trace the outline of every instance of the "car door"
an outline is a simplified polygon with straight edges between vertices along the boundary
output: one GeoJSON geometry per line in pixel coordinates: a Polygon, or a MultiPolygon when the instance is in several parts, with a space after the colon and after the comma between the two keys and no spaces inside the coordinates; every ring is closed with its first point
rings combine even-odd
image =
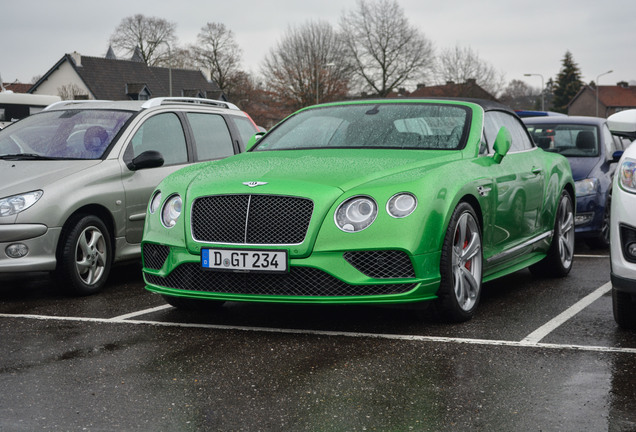
{"type": "Polygon", "coordinates": [[[181,119],[175,112],[164,112],[147,117],[136,131],[128,144],[123,157],[124,162],[122,180],[125,193],[126,225],[125,239],[129,243],[140,243],[142,238],[144,222],[148,203],[151,193],[165,176],[188,164],[189,160],[186,137],[181,119]],[[154,168],[146,168],[137,170],[131,169],[128,165],[130,161],[145,151],[158,151],[165,158],[162,166],[154,168]]]}
{"type": "Polygon", "coordinates": [[[486,139],[491,147],[498,132],[501,127],[506,127],[510,133],[512,138],[511,148],[497,168],[496,175],[494,179],[497,191],[497,200],[495,222],[496,234],[494,240],[496,248],[503,252],[527,243],[541,234],[540,218],[543,201],[545,185],[545,174],[539,149],[534,146],[524,126],[515,116],[503,111],[490,111],[485,113],[485,131],[486,139]]]}

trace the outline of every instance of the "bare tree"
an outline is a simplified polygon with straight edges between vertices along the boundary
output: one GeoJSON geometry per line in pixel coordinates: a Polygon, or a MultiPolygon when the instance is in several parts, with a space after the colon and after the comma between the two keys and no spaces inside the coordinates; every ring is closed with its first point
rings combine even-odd
{"type": "Polygon", "coordinates": [[[435,69],[435,78],[439,83],[452,82],[460,84],[466,82],[470,79],[474,79],[478,85],[494,96],[501,92],[505,84],[505,78],[503,73],[496,71],[494,67],[481,59],[478,54],[469,47],[461,47],[458,45],[453,48],[443,50],[438,56],[435,69]]]}
{"type": "Polygon", "coordinates": [[[342,40],[329,23],[325,22],[310,22],[302,26],[289,28],[286,34],[276,47],[271,49],[263,64],[261,71],[269,87],[274,94],[278,94],[282,101],[287,104],[291,111],[314,103],[325,102],[344,97],[348,90],[349,73],[350,69],[342,40]]]}
{"type": "Polygon", "coordinates": [[[541,90],[533,88],[523,81],[519,80],[512,80],[504,90],[498,100],[514,109],[537,109],[540,107],[541,99],[541,90]]]}
{"type": "Polygon", "coordinates": [[[410,24],[403,11],[396,0],[358,0],[357,9],[343,14],[340,23],[341,30],[349,53],[354,62],[354,73],[357,78],[357,83],[361,91],[369,91],[380,96],[386,96],[398,87],[419,82],[425,78],[433,66],[434,50],[432,43],[415,27],[410,24]]]}
{"type": "Polygon", "coordinates": [[[71,100],[84,99],[88,99],[88,93],[84,90],[74,83],[66,84],[61,86],[57,88],[58,94],[62,100],[71,100]]]}
{"type": "Polygon", "coordinates": [[[131,56],[137,47],[142,58],[147,65],[154,66],[168,62],[177,39],[175,35],[176,24],[169,22],[165,19],[153,17],[147,17],[141,14],[136,15],[124,18],[115,30],[110,39],[110,43],[113,48],[131,56]]]}
{"type": "Polygon", "coordinates": [[[233,93],[235,86],[239,84],[237,75],[240,74],[241,50],[234,38],[234,34],[224,24],[218,23],[207,23],[201,30],[197,37],[197,44],[191,48],[195,60],[198,65],[211,71],[211,77],[225,94],[229,96],[233,93]]]}

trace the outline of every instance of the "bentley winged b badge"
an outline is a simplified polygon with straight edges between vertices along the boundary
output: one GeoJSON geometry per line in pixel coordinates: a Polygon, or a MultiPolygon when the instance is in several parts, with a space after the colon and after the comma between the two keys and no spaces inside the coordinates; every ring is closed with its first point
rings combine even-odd
{"type": "Polygon", "coordinates": [[[251,188],[258,186],[265,185],[267,184],[267,182],[253,181],[249,181],[247,182],[243,182],[243,184],[250,187],[251,188]]]}

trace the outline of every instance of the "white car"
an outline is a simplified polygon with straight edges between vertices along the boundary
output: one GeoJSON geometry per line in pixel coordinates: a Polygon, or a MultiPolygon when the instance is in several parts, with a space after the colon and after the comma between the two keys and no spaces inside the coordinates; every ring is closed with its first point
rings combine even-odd
{"type": "MultiPolygon", "coordinates": [[[[636,329],[636,145],[631,144],[624,152],[620,160],[615,176],[611,200],[610,231],[610,245],[613,312],[615,320],[619,326],[629,329],[636,329]]],[[[636,108],[616,113],[608,118],[608,124],[612,132],[636,140],[636,108]]]]}

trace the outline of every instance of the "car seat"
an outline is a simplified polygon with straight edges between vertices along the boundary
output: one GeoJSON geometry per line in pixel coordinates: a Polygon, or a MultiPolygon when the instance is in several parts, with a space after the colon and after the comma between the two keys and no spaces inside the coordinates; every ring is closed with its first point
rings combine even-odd
{"type": "Polygon", "coordinates": [[[101,156],[107,144],[108,138],[108,133],[103,127],[99,126],[91,126],[85,131],[84,138],[84,146],[88,153],[85,154],[86,157],[91,158],[97,158],[101,156]]]}

